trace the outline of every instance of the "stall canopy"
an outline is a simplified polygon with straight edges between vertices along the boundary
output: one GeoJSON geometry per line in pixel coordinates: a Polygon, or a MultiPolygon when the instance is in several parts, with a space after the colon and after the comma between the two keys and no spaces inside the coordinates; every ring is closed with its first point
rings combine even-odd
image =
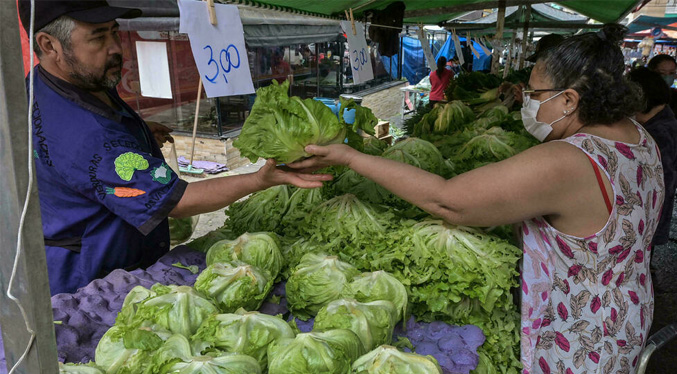
{"type": "MultiPolygon", "coordinates": [[[[340,40],[342,32],[338,20],[310,15],[299,14],[292,12],[284,12],[242,4],[238,4],[246,41],[249,47],[258,47],[288,45],[300,43],[308,44],[312,43],[331,42],[340,40]]],[[[126,20],[118,20],[122,30],[145,31],[178,31],[179,25],[179,12],[176,0],[152,0],[143,2],[124,0],[108,0],[113,5],[140,8],[143,12],[143,16],[138,18],[126,20]]]]}
{"type": "Polygon", "coordinates": [[[643,15],[641,15],[628,24],[629,33],[636,33],[641,31],[658,27],[658,28],[670,30],[677,31],[677,17],[654,17],[643,15]]]}
{"type": "MultiPolygon", "coordinates": [[[[416,23],[435,24],[452,19],[467,11],[498,7],[499,1],[477,0],[403,0],[406,6],[405,23],[416,23]]],[[[352,8],[356,18],[361,17],[365,11],[384,8],[395,0],[353,0],[331,1],[303,0],[258,0],[254,2],[246,0],[233,0],[232,3],[249,4],[262,4],[280,8],[341,18],[345,18],[344,11],[352,8]]],[[[564,6],[585,16],[603,23],[619,21],[639,4],[642,0],[561,0],[554,3],[564,6]]],[[[506,6],[511,6],[535,4],[548,2],[539,0],[505,0],[506,6]]]]}
{"type": "MultiPolygon", "coordinates": [[[[588,23],[590,19],[585,16],[563,11],[547,4],[535,4],[531,6],[529,24],[531,29],[546,29],[552,31],[560,29],[564,31],[572,32],[576,30],[592,26],[588,23]]],[[[465,30],[477,30],[478,33],[494,33],[499,13],[495,12],[486,16],[473,19],[468,17],[468,15],[463,15],[441,25],[448,29],[465,30]]],[[[518,29],[522,30],[524,19],[524,7],[512,6],[506,8],[505,19],[505,27],[507,30],[518,29]]],[[[505,36],[510,34],[510,31],[506,31],[505,36]]]]}

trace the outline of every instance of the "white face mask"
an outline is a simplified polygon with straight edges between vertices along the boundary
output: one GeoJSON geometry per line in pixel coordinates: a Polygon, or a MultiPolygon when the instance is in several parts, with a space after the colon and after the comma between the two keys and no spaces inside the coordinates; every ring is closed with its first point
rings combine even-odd
{"type": "Polygon", "coordinates": [[[521,110],[522,120],[526,130],[541,142],[553,131],[552,125],[567,117],[565,115],[549,124],[543,122],[539,122],[536,118],[541,105],[555,98],[563,93],[565,91],[562,91],[542,102],[537,100],[532,99],[528,96],[524,96],[523,106],[521,110]]]}

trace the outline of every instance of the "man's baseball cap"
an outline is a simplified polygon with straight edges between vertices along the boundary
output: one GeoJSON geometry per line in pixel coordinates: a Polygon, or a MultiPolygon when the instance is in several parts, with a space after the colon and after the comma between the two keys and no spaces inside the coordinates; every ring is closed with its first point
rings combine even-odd
{"type": "Polygon", "coordinates": [[[525,59],[530,62],[536,62],[538,58],[542,57],[544,52],[555,47],[561,43],[565,38],[564,36],[557,34],[551,34],[543,36],[536,44],[536,49],[535,53],[525,59]]]}
{"type": "MultiPolygon", "coordinates": [[[[110,6],[107,1],[95,0],[62,1],[58,0],[35,0],[35,8],[34,31],[35,33],[53,21],[62,16],[68,16],[76,20],[88,23],[103,23],[111,21],[118,18],[133,18],[141,16],[141,9],[117,7],[110,6]]],[[[28,33],[30,25],[31,0],[19,0],[19,11],[21,20],[24,28],[28,33]]]]}

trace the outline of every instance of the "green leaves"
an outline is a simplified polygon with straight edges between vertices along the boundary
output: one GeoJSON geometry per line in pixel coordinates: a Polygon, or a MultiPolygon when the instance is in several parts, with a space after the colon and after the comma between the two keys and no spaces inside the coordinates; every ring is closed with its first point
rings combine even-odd
{"type": "Polygon", "coordinates": [[[246,233],[234,240],[223,240],[218,242],[211,247],[207,253],[206,261],[207,265],[219,263],[238,261],[255,266],[268,272],[273,279],[279,274],[285,263],[280,247],[280,241],[275,233],[260,232],[258,233],[246,233]]]}
{"type": "Polygon", "coordinates": [[[379,300],[371,302],[363,303],[350,299],[339,299],[333,301],[322,308],[316,316],[314,324],[314,330],[321,331],[327,331],[335,329],[348,329],[356,333],[364,346],[366,352],[379,345],[391,343],[393,330],[396,323],[397,313],[395,305],[391,302],[386,300],[379,300]]]}
{"type": "Polygon", "coordinates": [[[305,255],[288,280],[286,286],[286,296],[290,309],[296,317],[306,320],[315,315],[323,306],[340,297],[345,287],[360,272],[350,264],[338,260],[335,256],[309,253],[305,255]]]}
{"type": "Polygon", "coordinates": [[[294,339],[281,339],[269,346],[269,374],[305,374],[328,373],[350,373],[351,363],[365,352],[361,341],[355,333],[346,329],[337,329],[324,332],[299,333],[294,339]]]}
{"type": "Polygon", "coordinates": [[[274,80],[272,85],[257,90],[257,98],[237,140],[233,144],[239,149],[242,155],[254,162],[260,157],[276,159],[278,162],[289,163],[309,156],[304,149],[308,144],[316,144],[323,145],[343,142],[345,138],[346,128],[339,123],[338,119],[327,106],[320,102],[310,99],[302,100],[297,97],[288,98],[287,94],[290,83],[286,82],[279,86],[274,80]]]}
{"type": "Polygon", "coordinates": [[[387,345],[383,345],[359,358],[352,366],[354,374],[384,374],[399,373],[422,374],[442,374],[442,370],[436,360],[431,356],[424,356],[412,353],[407,353],[400,351],[394,347],[387,345]]]}
{"type": "Polygon", "coordinates": [[[208,349],[215,349],[248,355],[256,359],[262,368],[267,367],[267,346],[280,339],[293,339],[295,335],[290,326],[281,318],[255,312],[248,312],[243,309],[239,309],[233,314],[221,314],[212,316],[204,322],[193,338],[196,353],[204,352],[208,349]]]}
{"type": "Polygon", "coordinates": [[[226,222],[227,229],[238,236],[248,232],[275,232],[288,208],[291,192],[291,187],[284,185],[280,185],[257,192],[244,201],[234,203],[229,206],[226,211],[228,218],[226,222]]]}
{"type": "Polygon", "coordinates": [[[220,311],[228,313],[233,312],[240,308],[247,310],[257,310],[260,306],[272,287],[273,279],[268,272],[257,267],[242,263],[232,262],[234,263],[215,263],[207,267],[198,277],[195,283],[195,289],[211,298],[219,307],[220,311]]]}

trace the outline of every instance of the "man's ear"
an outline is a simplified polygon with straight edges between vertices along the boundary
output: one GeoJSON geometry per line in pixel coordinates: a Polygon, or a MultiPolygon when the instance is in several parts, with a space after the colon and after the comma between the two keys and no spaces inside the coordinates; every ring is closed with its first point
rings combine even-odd
{"type": "Polygon", "coordinates": [[[35,40],[41,51],[42,51],[41,58],[47,58],[58,59],[62,54],[63,49],[60,43],[57,39],[50,35],[44,32],[40,32],[35,36],[35,40]]]}

